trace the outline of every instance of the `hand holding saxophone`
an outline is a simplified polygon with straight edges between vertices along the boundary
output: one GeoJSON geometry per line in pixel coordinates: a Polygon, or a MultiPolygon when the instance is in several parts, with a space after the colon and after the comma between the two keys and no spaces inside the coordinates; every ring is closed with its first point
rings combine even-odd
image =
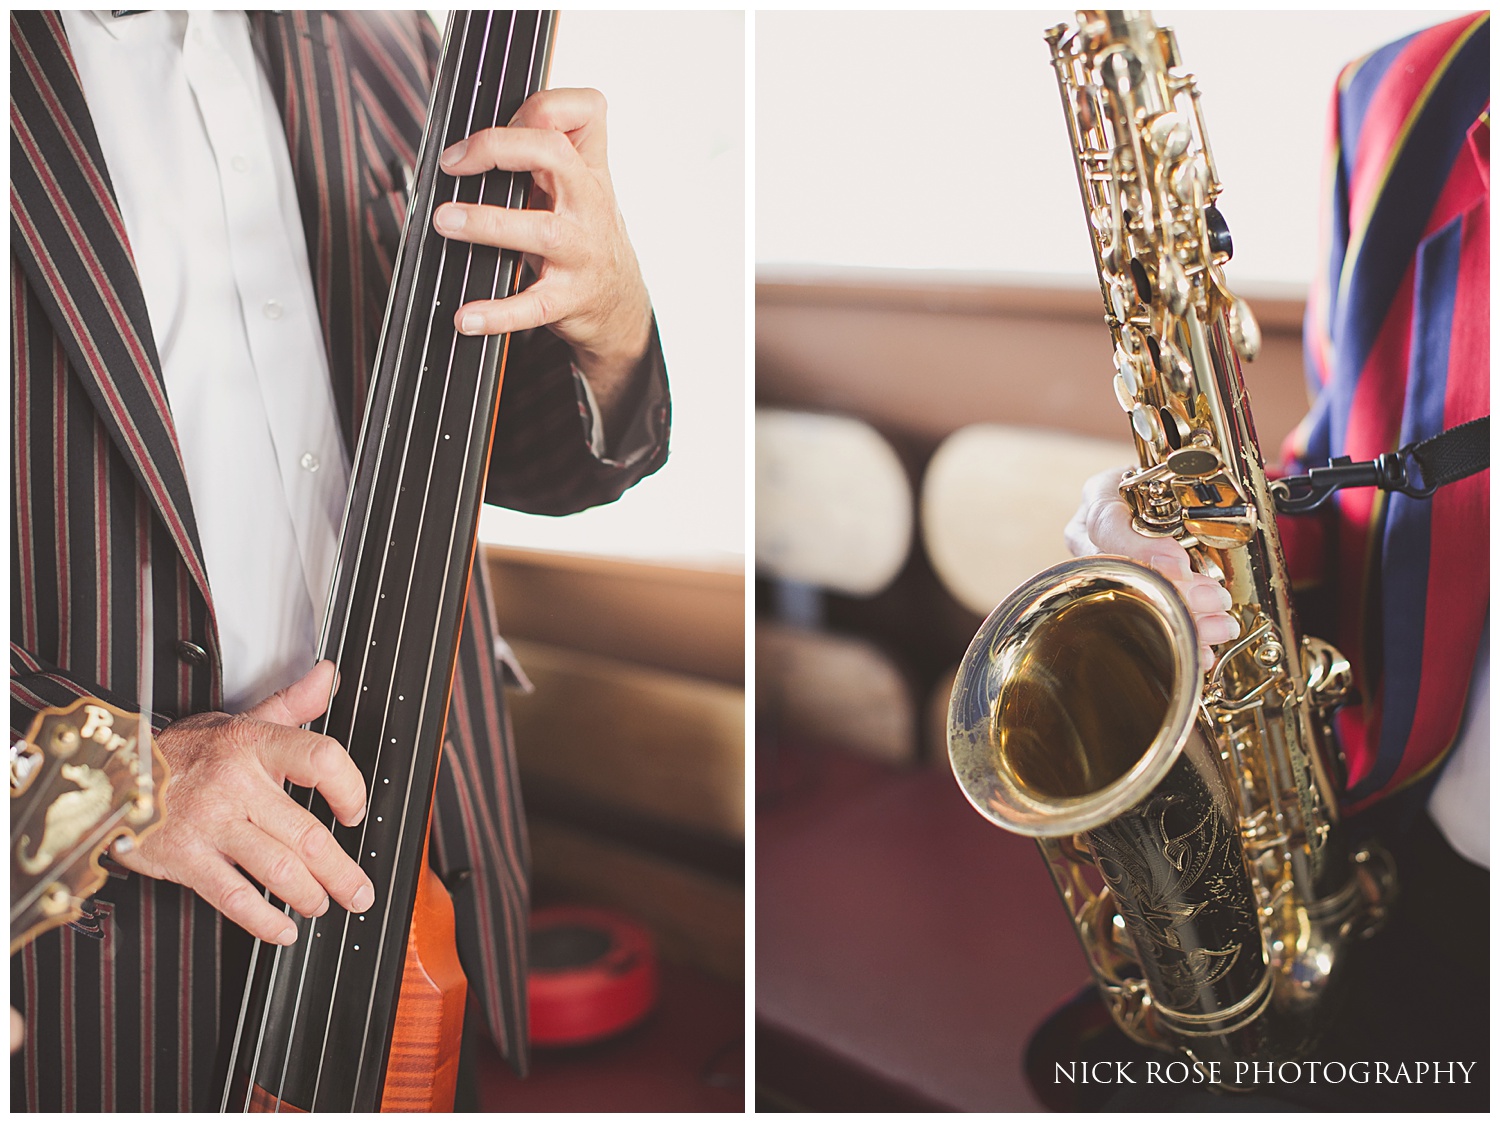
{"type": "Polygon", "coordinates": [[[1234,600],[1220,582],[1193,570],[1187,550],[1174,538],[1144,536],[1133,528],[1130,507],[1120,498],[1119,485],[1128,468],[1122,467],[1102,471],[1085,482],[1079,507],[1063,531],[1067,547],[1076,558],[1104,553],[1124,556],[1150,567],[1171,581],[1192,614],[1205,670],[1212,668],[1215,658],[1212,647],[1239,637],[1241,630],[1239,622],[1229,612],[1234,600]]]}

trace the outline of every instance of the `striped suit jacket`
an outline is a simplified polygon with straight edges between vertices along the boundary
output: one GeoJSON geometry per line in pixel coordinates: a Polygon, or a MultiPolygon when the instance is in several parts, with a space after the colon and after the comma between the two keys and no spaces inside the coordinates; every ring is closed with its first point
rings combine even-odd
{"type": "MultiPolygon", "coordinates": [[[[1304,341],[1317,404],[1288,443],[1290,460],[1316,466],[1339,454],[1364,461],[1489,413],[1489,197],[1488,193],[1489,17],[1483,11],[1410,35],[1347,66],[1334,93],[1329,140],[1327,266],[1310,293],[1304,341]]],[[[1327,636],[1350,658],[1363,700],[1340,711],[1336,722],[1349,769],[1351,807],[1363,806],[1434,774],[1457,736],[1488,608],[1489,472],[1441,488],[1430,501],[1358,488],[1338,492],[1323,519],[1282,519],[1294,574],[1326,585],[1327,636]]]]}
{"type": "MultiPolygon", "coordinates": [[[[37,709],[91,695],[133,707],[143,619],[137,575],[151,562],[155,722],[219,707],[222,691],[214,606],[147,311],[108,174],[57,13],[28,12],[11,15],[12,635],[12,736],[22,735],[37,709]]],[[[212,1106],[220,1026],[235,1014],[242,933],[177,885],[121,874],[96,895],[88,922],[45,934],[13,959],[12,1001],[27,1015],[26,1045],[13,1063],[13,1103],[34,1110],[185,1110],[212,1106]]],[[[284,120],[335,397],[347,441],[357,432],[403,216],[403,170],[414,163],[437,42],[428,20],[413,13],[253,13],[254,38],[284,120]]],[[[433,861],[455,892],[462,958],[495,1040],[519,1068],[525,1064],[526,837],[495,659],[489,594],[481,565],[469,596],[433,825],[433,861]]],[[[540,330],[513,339],[486,499],[524,510],[555,515],[610,501],[665,460],[669,418],[664,404],[642,421],[655,443],[629,467],[600,460],[589,449],[566,347],[540,330]]],[[[657,347],[650,361],[664,403],[665,374],[657,347]]]]}

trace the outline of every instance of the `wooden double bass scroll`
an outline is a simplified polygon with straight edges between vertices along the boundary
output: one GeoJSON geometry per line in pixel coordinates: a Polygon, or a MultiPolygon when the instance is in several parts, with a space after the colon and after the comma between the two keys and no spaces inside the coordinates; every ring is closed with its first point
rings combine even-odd
{"type": "Polygon", "coordinates": [[[452,905],[426,867],[425,845],[506,350],[505,338],[461,337],[453,327],[455,309],[468,300],[510,295],[518,282],[519,255],[441,238],[431,227],[435,207],[448,200],[524,207],[530,177],[499,171],[455,180],[438,169],[443,149],[485,127],[505,124],[545,79],[556,17],[554,12],[458,12],[450,15],[356,457],[321,650],[340,670],[340,683],[318,730],[340,741],[360,768],[369,791],[366,817],[352,829],[339,825],[321,799],[302,789],[295,792],[366,871],[376,887],[375,903],[363,914],[350,914],[333,902],[320,918],[292,917],[299,936],[290,948],[257,943],[231,1056],[223,1110],[305,1111],[451,1110],[465,993],[452,942],[452,905]]]}

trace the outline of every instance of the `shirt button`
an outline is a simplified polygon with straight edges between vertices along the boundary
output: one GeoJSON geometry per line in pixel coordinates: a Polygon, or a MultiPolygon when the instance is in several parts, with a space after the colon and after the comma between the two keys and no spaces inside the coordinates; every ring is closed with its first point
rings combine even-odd
{"type": "Polygon", "coordinates": [[[249,169],[249,160],[242,154],[236,154],[231,159],[230,164],[234,171],[243,173],[249,169]]]}
{"type": "Polygon", "coordinates": [[[205,665],[208,660],[208,655],[205,649],[199,645],[187,640],[180,640],[176,646],[176,651],[180,660],[191,665],[205,665]]]}
{"type": "Polygon", "coordinates": [[[316,472],[320,466],[320,461],[318,457],[311,452],[305,452],[301,457],[299,462],[301,467],[310,473],[316,472]]]}
{"type": "Polygon", "coordinates": [[[263,306],[263,313],[266,318],[272,320],[277,320],[281,318],[283,311],[283,307],[281,303],[274,299],[268,299],[263,306]]]}

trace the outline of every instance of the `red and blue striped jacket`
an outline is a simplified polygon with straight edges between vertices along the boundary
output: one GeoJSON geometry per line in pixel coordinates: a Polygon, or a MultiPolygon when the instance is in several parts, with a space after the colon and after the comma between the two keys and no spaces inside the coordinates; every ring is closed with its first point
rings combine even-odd
{"type": "MultiPolygon", "coordinates": [[[[53,11],[11,14],[11,736],[23,735],[37,709],[93,694],[132,709],[139,676],[140,567],[151,561],[156,722],[220,707],[221,677],[212,599],[146,306],[108,174],[60,20],[53,11]]],[[[12,1064],[12,1101],[18,1109],[79,1112],[214,1108],[214,1064],[221,1024],[237,1012],[230,930],[215,912],[180,886],[133,875],[112,881],[96,895],[91,924],[48,932],[12,958],[12,1001],[26,1012],[26,1043],[12,1064]]],[[[334,392],[346,441],[357,432],[405,207],[401,170],[414,163],[437,44],[430,21],[411,12],[257,13],[250,20],[288,141],[334,392]]],[[[474,567],[433,817],[432,860],[455,891],[460,954],[496,1042],[517,1065],[524,1065],[528,855],[520,797],[500,687],[484,566],[474,567]]],[[[669,420],[664,404],[646,427],[657,438],[650,452],[628,466],[598,460],[589,449],[566,348],[548,331],[515,337],[499,410],[486,500],[554,515],[609,501],[665,461],[669,420]]],[[[653,377],[665,380],[658,350],[653,377]]]]}
{"type": "MultiPolygon", "coordinates": [[[[1364,461],[1489,413],[1489,208],[1488,187],[1489,19],[1481,12],[1413,34],[1347,66],[1333,97],[1329,145],[1326,273],[1315,280],[1307,308],[1305,346],[1316,405],[1287,443],[1291,464],[1319,465],[1340,454],[1364,461]]],[[[1338,492],[1325,518],[1282,518],[1289,563],[1298,579],[1324,588],[1336,643],[1352,663],[1362,699],[1340,711],[1336,724],[1350,774],[1347,799],[1352,809],[1364,806],[1433,773],[1449,751],[1459,727],[1488,610],[1488,472],[1442,487],[1429,501],[1360,488],[1338,492]]]]}

